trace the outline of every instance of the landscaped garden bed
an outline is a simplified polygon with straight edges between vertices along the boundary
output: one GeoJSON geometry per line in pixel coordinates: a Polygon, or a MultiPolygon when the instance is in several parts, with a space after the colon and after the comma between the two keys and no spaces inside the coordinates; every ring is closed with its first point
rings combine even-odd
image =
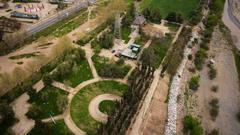
{"type": "Polygon", "coordinates": [[[46,132],[50,135],[73,135],[73,134],[68,128],[65,124],[63,120],[59,120],[57,121],[55,122],[57,123],[50,122],[52,123],[43,123],[37,122],[35,126],[28,134],[29,135],[41,135],[46,134],[46,132]]]}
{"type": "Polygon", "coordinates": [[[120,96],[128,89],[128,86],[124,84],[118,83],[120,82],[110,81],[101,81],[89,85],[80,90],[74,97],[71,103],[70,110],[72,119],[79,128],[86,132],[87,132],[88,135],[95,135],[100,123],[93,119],[90,115],[88,110],[88,106],[91,100],[95,97],[102,94],[112,94],[120,96]]]}
{"type": "Polygon", "coordinates": [[[41,119],[48,118],[51,116],[53,116],[58,115],[63,113],[64,103],[65,102],[66,102],[65,105],[67,104],[67,95],[68,93],[60,89],[56,88],[52,86],[46,86],[39,92],[35,94],[31,94],[30,97],[31,106],[30,110],[27,114],[28,117],[35,119],[41,119]]]}
{"type": "Polygon", "coordinates": [[[72,87],[75,87],[81,83],[85,81],[89,80],[93,78],[91,71],[91,70],[87,61],[88,60],[83,60],[75,64],[74,65],[72,69],[72,72],[68,74],[62,79],[58,80],[59,81],[72,87]]]}
{"type": "Polygon", "coordinates": [[[124,78],[127,74],[131,68],[131,66],[122,64],[117,64],[117,62],[111,61],[107,58],[105,57],[101,57],[97,55],[94,55],[92,58],[93,61],[96,69],[98,73],[101,77],[105,77],[118,78],[124,78]]]}

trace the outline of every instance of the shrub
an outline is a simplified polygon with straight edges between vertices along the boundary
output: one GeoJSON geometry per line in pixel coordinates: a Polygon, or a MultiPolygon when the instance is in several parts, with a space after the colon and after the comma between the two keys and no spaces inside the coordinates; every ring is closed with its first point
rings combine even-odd
{"type": "Polygon", "coordinates": [[[32,103],[37,96],[37,94],[36,90],[32,89],[33,90],[27,90],[27,93],[29,96],[30,97],[28,101],[30,103],[32,103]]]}
{"type": "Polygon", "coordinates": [[[105,32],[99,37],[98,41],[101,48],[109,49],[112,48],[113,44],[113,37],[114,37],[112,33],[110,32],[105,32]]]}
{"type": "Polygon", "coordinates": [[[212,80],[216,78],[217,72],[215,68],[211,65],[210,64],[209,69],[208,75],[210,80],[212,80]]]}
{"type": "Polygon", "coordinates": [[[211,91],[216,92],[218,91],[218,86],[215,85],[211,87],[211,91]]]}
{"type": "Polygon", "coordinates": [[[7,134],[9,133],[9,128],[18,120],[15,117],[15,115],[11,106],[5,102],[1,101],[0,102],[0,117],[1,115],[0,124],[0,133],[7,134]]]}
{"type": "Polygon", "coordinates": [[[214,129],[207,135],[219,135],[219,133],[218,129],[214,129]]]}
{"type": "Polygon", "coordinates": [[[190,60],[191,61],[193,57],[192,54],[189,54],[188,56],[188,60],[190,60]]]}
{"type": "Polygon", "coordinates": [[[30,107],[28,112],[26,114],[27,117],[33,119],[37,119],[39,115],[40,114],[41,114],[43,110],[38,106],[37,106],[34,102],[31,107],[30,107]]]}
{"type": "Polygon", "coordinates": [[[237,118],[240,123],[240,110],[237,114],[237,118]]]}
{"type": "Polygon", "coordinates": [[[68,100],[67,96],[63,95],[62,95],[58,97],[57,100],[57,104],[59,112],[63,112],[66,108],[66,107],[68,104],[68,100]]]}
{"type": "Polygon", "coordinates": [[[213,119],[214,121],[218,115],[219,111],[219,104],[218,106],[219,100],[216,98],[214,98],[209,102],[210,108],[211,106],[210,110],[210,114],[213,119]]]}
{"type": "Polygon", "coordinates": [[[196,67],[198,70],[202,70],[203,66],[204,63],[206,58],[207,58],[207,54],[205,50],[204,49],[200,49],[195,55],[194,63],[196,67]]]}
{"type": "Polygon", "coordinates": [[[124,58],[121,57],[121,58],[116,61],[116,64],[120,66],[123,65],[124,65],[125,61],[124,62],[124,58]]]}
{"type": "Polygon", "coordinates": [[[45,86],[51,85],[53,80],[50,74],[47,74],[43,76],[43,79],[42,79],[45,86]]]}
{"type": "Polygon", "coordinates": [[[190,135],[201,135],[203,134],[203,130],[201,126],[201,124],[198,119],[191,116],[192,115],[188,115],[184,117],[184,122],[183,120],[184,128],[184,132],[188,134],[190,133],[190,135]]]}
{"type": "Polygon", "coordinates": [[[119,65],[115,62],[110,62],[108,58],[104,57],[101,57],[97,55],[94,55],[92,58],[93,61],[95,66],[98,73],[101,77],[118,78],[124,78],[127,74],[131,68],[130,66],[126,65],[119,65]]]}
{"type": "Polygon", "coordinates": [[[200,76],[195,76],[193,77],[192,77],[188,83],[190,89],[196,91],[197,90],[199,86],[199,82],[200,76]]]}

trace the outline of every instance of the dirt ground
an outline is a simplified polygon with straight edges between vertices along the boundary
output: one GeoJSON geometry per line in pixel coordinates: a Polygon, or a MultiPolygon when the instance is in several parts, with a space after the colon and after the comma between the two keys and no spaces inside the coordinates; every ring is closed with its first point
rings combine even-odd
{"type": "Polygon", "coordinates": [[[16,100],[11,104],[13,108],[16,118],[19,120],[12,128],[14,134],[17,135],[25,135],[33,128],[35,124],[34,120],[28,119],[25,114],[28,112],[30,105],[27,101],[29,98],[29,96],[25,93],[16,100]]]}
{"type": "Polygon", "coordinates": [[[169,77],[167,76],[166,75],[163,79],[162,77],[158,84],[153,97],[149,110],[148,114],[146,117],[145,123],[143,125],[143,132],[142,130],[143,135],[160,135],[164,134],[165,124],[166,124],[167,112],[167,103],[165,103],[166,98],[168,93],[168,89],[169,77]]]}
{"type": "MultiPolygon", "coordinates": [[[[240,123],[237,121],[236,114],[239,110],[240,97],[239,84],[238,76],[234,61],[234,58],[231,49],[223,39],[222,34],[218,30],[213,33],[213,39],[210,44],[210,50],[209,52],[210,56],[214,56],[215,66],[217,70],[217,78],[213,80],[208,80],[208,69],[206,66],[200,73],[201,77],[199,90],[196,92],[194,97],[196,102],[195,108],[193,112],[196,116],[200,116],[202,121],[202,125],[206,133],[209,133],[213,128],[219,129],[220,135],[240,135],[240,123]],[[211,120],[209,112],[209,102],[213,97],[217,97],[219,100],[219,114],[215,121],[211,120]],[[213,85],[218,85],[218,92],[213,92],[210,90],[213,85]]],[[[194,98],[193,101],[194,103],[194,98]]]]}

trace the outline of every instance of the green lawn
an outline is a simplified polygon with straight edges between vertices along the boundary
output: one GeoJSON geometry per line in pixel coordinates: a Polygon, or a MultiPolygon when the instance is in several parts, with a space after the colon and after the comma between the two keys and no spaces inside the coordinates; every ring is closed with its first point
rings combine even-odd
{"type": "Polygon", "coordinates": [[[53,30],[53,35],[57,37],[63,36],[64,35],[70,32],[75,29],[81,25],[85,22],[87,21],[88,13],[88,12],[83,11],[82,13],[73,19],[68,22],[63,24],[63,25],[59,27],[54,31],[53,30]]]}
{"type": "Polygon", "coordinates": [[[42,36],[47,36],[51,34],[58,37],[66,34],[70,32],[75,28],[76,28],[82,24],[86,21],[87,15],[86,9],[84,9],[76,13],[72,14],[58,22],[50,26],[45,29],[42,30],[34,35],[34,39],[30,39],[31,41],[38,38],[42,36]]]}
{"type": "Polygon", "coordinates": [[[101,81],[89,85],[80,90],[74,97],[71,103],[70,110],[72,119],[79,128],[86,132],[87,132],[88,135],[93,135],[97,134],[96,131],[96,130],[100,124],[100,123],[94,120],[89,114],[88,110],[88,106],[91,100],[95,97],[99,95],[107,93],[121,96],[128,88],[128,86],[124,84],[119,83],[114,81],[101,81]]]}
{"type": "Polygon", "coordinates": [[[93,78],[91,70],[87,61],[88,60],[83,60],[85,61],[82,61],[75,66],[73,68],[72,72],[65,77],[64,78],[63,80],[58,80],[61,82],[63,82],[72,87],[76,87],[79,84],[87,80],[89,80],[93,78]]]}
{"type": "Polygon", "coordinates": [[[181,13],[184,17],[185,19],[189,19],[191,11],[195,9],[198,6],[199,0],[142,0],[141,6],[141,10],[142,9],[149,7],[151,9],[155,9],[160,10],[161,15],[165,18],[168,14],[170,12],[175,11],[181,13]]]}
{"type": "Polygon", "coordinates": [[[110,114],[112,112],[113,108],[115,108],[117,104],[116,101],[106,100],[104,101],[102,101],[99,105],[99,110],[104,113],[106,114],[110,114]]]}
{"type": "Polygon", "coordinates": [[[157,66],[158,68],[161,63],[167,52],[169,47],[170,47],[172,39],[171,37],[167,37],[163,39],[153,39],[153,40],[150,46],[153,47],[154,51],[155,55],[156,53],[156,59],[155,64],[156,68],[157,66]]]}
{"type": "Polygon", "coordinates": [[[68,94],[68,93],[62,90],[52,86],[46,86],[41,90],[33,100],[33,103],[31,104],[35,104],[39,109],[37,117],[37,119],[42,119],[50,117],[50,113],[53,116],[58,115],[62,113],[63,112],[59,111],[57,104],[58,100],[58,97],[63,96],[67,96],[68,94]]]}
{"type": "Polygon", "coordinates": [[[126,26],[124,27],[122,27],[121,32],[121,36],[124,41],[125,39],[125,43],[129,43],[127,42],[131,39],[129,37],[131,33],[131,28],[126,26]]]}
{"type": "Polygon", "coordinates": [[[99,75],[99,76],[104,77],[105,77],[109,78],[108,74],[107,76],[106,73],[109,70],[105,70],[112,65],[114,65],[115,68],[110,70],[112,70],[113,71],[109,71],[110,72],[112,72],[112,76],[110,76],[110,78],[119,78],[124,78],[130,70],[131,68],[131,66],[129,65],[124,65],[126,64],[121,65],[117,65],[116,62],[111,61],[109,58],[98,56],[100,55],[96,55],[92,56],[92,59],[96,69],[99,75]]]}
{"type": "Polygon", "coordinates": [[[63,120],[60,120],[56,121],[56,124],[52,123],[46,123],[45,127],[47,127],[47,131],[44,127],[43,129],[40,125],[35,125],[35,127],[27,134],[30,135],[42,135],[42,133],[45,133],[47,135],[73,135],[73,134],[68,128],[64,122],[63,120]]]}

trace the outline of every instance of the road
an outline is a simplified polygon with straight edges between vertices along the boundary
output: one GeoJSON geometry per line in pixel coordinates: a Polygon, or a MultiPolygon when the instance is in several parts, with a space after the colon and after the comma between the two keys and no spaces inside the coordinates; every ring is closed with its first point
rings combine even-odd
{"type": "Polygon", "coordinates": [[[236,19],[232,13],[232,9],[229,4],[231,4],[231,1],[233,0],[227,0],[225,4],[224,9],[222,20],[224,23],[230,30],[233,37],[235,46],[240,50],[240,40],[239,42],[240,36],[240,22],[236,19]]]}
{"type": "Polygon", "coordinates": [[[75,4],[75,5],[68,8],[57,13],[50,17],[45,19],[45,20],[40,21],[40,22],[33,25],[28,28],[27,28],[26,32],[27,30],[27,35],[30,36],[40,31],[57,22],[65,18],[70,15],[79,11],[82,9],[86,8],[88,7],[91,0],[85,0],[87,1],[82,1],[75,4]]]}

